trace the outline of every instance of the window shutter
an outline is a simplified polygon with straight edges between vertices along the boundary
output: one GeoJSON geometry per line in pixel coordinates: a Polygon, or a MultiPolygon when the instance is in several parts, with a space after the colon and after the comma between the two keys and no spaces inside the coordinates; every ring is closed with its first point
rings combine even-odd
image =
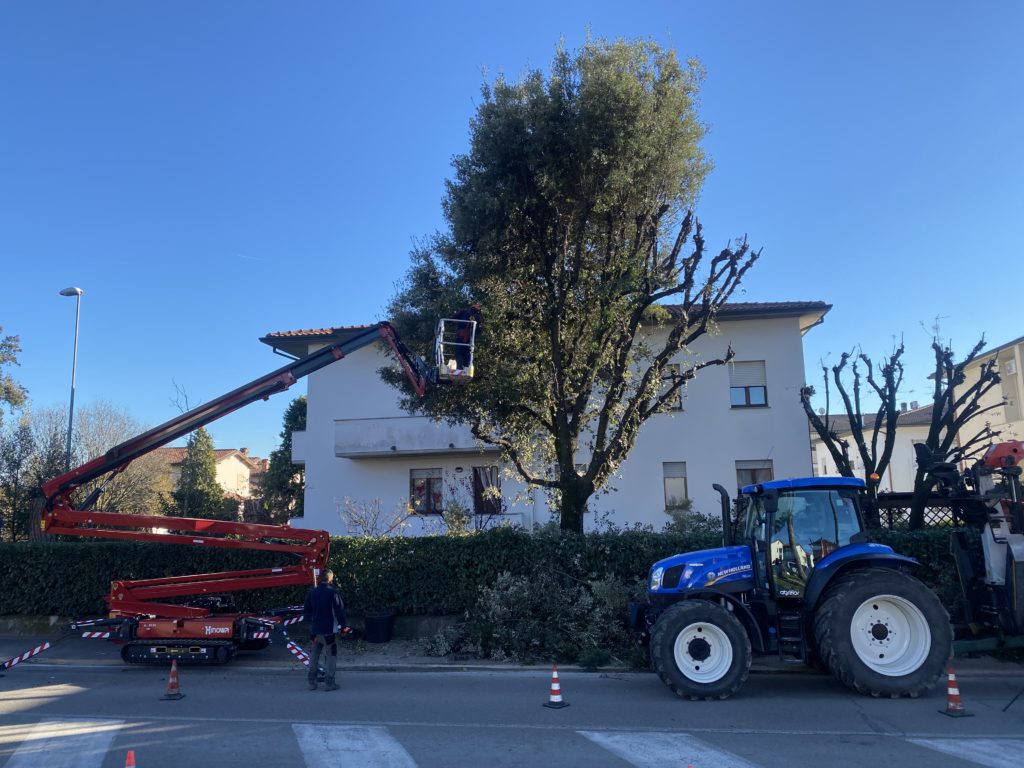
{"type": "Polygon", "coordinates": [[[686,478],[686,462],[663,462],[663,477],[668,478],[686,478]]]}
{"type": "Polygon", "coordinates": [[[755,386],[766,387],[766,374],[765,361],[745,361],[743,362],[734,362],[730,364],[730,387],[750,387],[755,386]]]}
{"type": "Polygon", "coordinates": [[[772,469],[772,460],[768,459],[769,460],[736,460],[736,470],[747,470],[768,469],[772,469]]]}

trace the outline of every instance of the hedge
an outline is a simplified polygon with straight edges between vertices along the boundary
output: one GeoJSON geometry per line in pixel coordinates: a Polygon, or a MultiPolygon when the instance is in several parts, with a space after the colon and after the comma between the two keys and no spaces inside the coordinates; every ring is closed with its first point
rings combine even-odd
{"type": "MultiPolygon", "coordinates": [[[[456,537],[334,538],[329,562],[351,613],[358,616],[369,609],[385,607],[402,614],[446,615],[465,612],[474,605],[482,589],[493,585],[501,573],[528,577],[542,572],[586,583],[611,577],[629,585],[645,576],[652,562],[672,554],[715,546],[719,543],[712,530],[658,533],[640,530],[576,535],[547,530],[532,535],[516,529],[500,529],[456,537]]],[[[103,598],[111,581],[251,568],[287,564],[271,553],[117,541],[69,541],[65,542],[0,544],[0,576],[5,587],[0,593],[0,615],[54,615],[77,618],[104,614],[103,598]]],[[[949,529],[914,532],[878,532],[874,538],[922,561],[917,575],[934,588],[954,615],[960,613],[959,589],[948,545],[949,529]]],[[[240,610],[258,610],[302,602],[306,587],[235,593],[234,598],[240,610]]]]}
{"type": "MultiPolygon", "coordinates": [[[[636,531],[578,536],[549,531],[532,535],[509,528],[456,537],[334,538],[329,562],[351,613],[358,615],[371,608],[386,607],[403,614],[443,615],[463,612],[473,605],[481,587],[491,585],[501,572],[527,576],[542,569],[584,581],[610,576],[628,581],[645,576],[651,562],[671,554],[716,545],[714,537],[707,533],[659,533],[636,531]]],[[[112,580],[148,578],[288,564],[270,553],[130,542],[69,541],[65,542],[0,544],[0,576],[7,588],[0,592],[0,615],[56,615],[68,617],[101,615],[106,610],[103,601],[112,580]]],[[[303,602],[305,587],[235,593],[234,598],[240,610],[255,610],[303,602]]]]}

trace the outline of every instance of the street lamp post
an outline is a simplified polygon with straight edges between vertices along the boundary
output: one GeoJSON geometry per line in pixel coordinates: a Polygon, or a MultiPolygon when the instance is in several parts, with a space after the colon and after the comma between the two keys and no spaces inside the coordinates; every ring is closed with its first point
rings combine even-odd
{"type": "Polygon", "coordinates": [[[81,298],[83,290],[77,287],[69,287],[60,291],[60,295],[69,297],[76,296],[76,313],[72,373],[67,437],[66,442],[66,471],[70,471],[73,427],[73,415],[74,409],[77,356],[78,334],[81,298]]]}

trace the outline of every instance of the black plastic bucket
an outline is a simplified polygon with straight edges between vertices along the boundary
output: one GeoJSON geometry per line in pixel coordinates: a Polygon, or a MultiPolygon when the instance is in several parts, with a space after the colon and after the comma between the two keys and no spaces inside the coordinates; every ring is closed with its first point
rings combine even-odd
{"type": "Polygon", "coordinates": [[[390,610],[375,610],[367,612],[364,618],[364,641],[372,643],[385,643],[391,640],[394,625],[395,613],[390,610]]]}

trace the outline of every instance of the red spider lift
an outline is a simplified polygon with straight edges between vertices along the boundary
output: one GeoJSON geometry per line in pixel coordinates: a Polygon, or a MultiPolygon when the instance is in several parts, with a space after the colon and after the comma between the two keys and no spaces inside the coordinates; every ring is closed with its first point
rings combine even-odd
{"type": "Polygon", "coordinates": [[[109,618],[75,623],[74,628],[101,627],[106,630],[88,635],[106,637],[120,644],[122,658],[128,662],[165,662],[172,659],[194,662],[225,663],[239,650],[257,650],[268,645],[271,630],[288,621],[286,616],[302,612],[298,606],[261,614],[231,612],[225,593],[315,583],[317,573],[328,563],[330,540],[326,531],[208,519],[112,513],[92,509],[107,482],[139,457],[248,404],[288,389],[299,379],[342,358],[360,348],[379,341],[386,342],[420,397],[428,385],[436,381],[436,373],[410,352],[389,323],[381,322],[346,340],[321,349],[112,448],[108,452],[43,484],[42,491],[46,501],[41,524],[45,533],[77,536],[278,552],[293,558],[291,564],[278,567],[113,582],[105,600],[109,609],[109,618]],[[106,479],[77,507],[72,497],[77,488],[107,475],[106,479]]]}

